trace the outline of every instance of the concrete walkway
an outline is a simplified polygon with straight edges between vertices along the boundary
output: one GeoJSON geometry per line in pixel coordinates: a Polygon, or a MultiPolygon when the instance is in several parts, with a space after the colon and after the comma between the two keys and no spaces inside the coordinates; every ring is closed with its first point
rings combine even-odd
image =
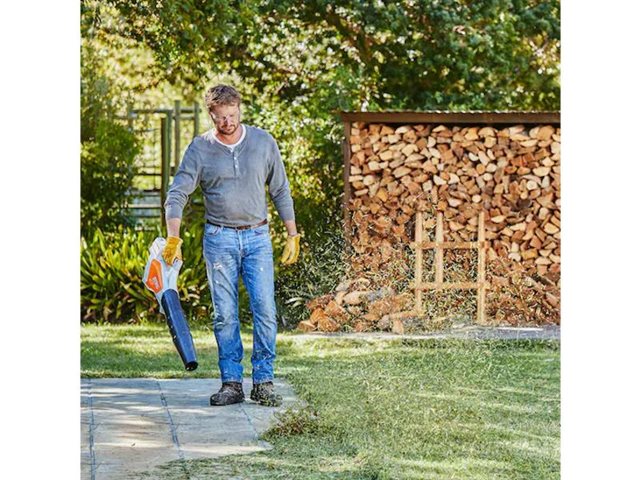
{"type": "Polygon", "coordinates": [[[257,438],[275,421],[274,413],[288,408],[298,401],[291,386],[283,380],[275,379],[276,389],[284,398],[283,406],[277,408],[261,406],[248,398],[253,382],[248,377],[244,382],[246,402],[223,407],[209,406],[209,397],[221,387],[220,379],[81,379],[81,447],[82,479],[93,480],[135,478],[135,473],[148,471],[153,467],[173,460],[207,458],[240,453],[250,453],[271,448],[268,443],[257,438]]]}

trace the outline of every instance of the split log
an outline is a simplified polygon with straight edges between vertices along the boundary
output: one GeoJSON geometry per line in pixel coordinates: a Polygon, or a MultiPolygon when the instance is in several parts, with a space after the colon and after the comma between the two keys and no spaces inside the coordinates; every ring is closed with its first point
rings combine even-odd
{"type": "Polygon", "coordinates": [[[313,323],[307,320],[302,320],[304,321],[299,322],[297,328],[299,330],[306,332],[314,331],[316,329],[316,325],[313,323]]]}

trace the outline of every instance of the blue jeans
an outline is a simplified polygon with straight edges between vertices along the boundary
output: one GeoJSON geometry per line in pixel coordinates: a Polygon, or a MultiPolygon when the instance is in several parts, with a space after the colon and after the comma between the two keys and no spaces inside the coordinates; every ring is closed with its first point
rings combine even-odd
{"type": "Polygon", "coordinates": [[[253,320],[253,352],[251,357],[253,384],[261,383],[273,380],[273,364],[276,354],[276,337],[277,327],[274,291],[274,276],[273,253],[268,224],[253,229],[241,230],[216,226],[206,223],[203,238],[203,248],[208,280],[214,307],[213,326],[219,354],[219,366],[222,382],[242,382],[243,376],[243,347],[240,335],[240,326],[238,312],[238,283],[241,276],[249,297],[253,320]]]}

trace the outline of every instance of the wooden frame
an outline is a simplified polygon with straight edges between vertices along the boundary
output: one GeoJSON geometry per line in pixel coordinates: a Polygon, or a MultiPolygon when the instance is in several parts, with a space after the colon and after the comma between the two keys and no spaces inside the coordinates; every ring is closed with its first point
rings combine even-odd
{"type": "Polygon", "coordinates": [[[415,276],[413,287],[415,291],[415,311],[418,315],[423,312],[422,303],[422,292],[428,290],[467,289],[477,289],[477,324],[486,324],[485,307],[486,291],[489,287],[485,277],[487,243],[485,239],[485,225],[484,212],[480,212],[478,219],[478,240],[474,242],[445,242],[443,231],[443,212],[437,212],[436,221],[436,237],[435,242],[429,241],[423,241],[423,212],[417,212],[415,224],[415,241],[413,246],[416,250],[415,276]],[[478,249],[478,269],[476,282],[462,282],[444,283],[444,253],[445,249],[478,249]],[[423,282],[423,273],[422,269],[423,259],[423,253],[424,249],[435,249],[435,282],[423,282]]]}

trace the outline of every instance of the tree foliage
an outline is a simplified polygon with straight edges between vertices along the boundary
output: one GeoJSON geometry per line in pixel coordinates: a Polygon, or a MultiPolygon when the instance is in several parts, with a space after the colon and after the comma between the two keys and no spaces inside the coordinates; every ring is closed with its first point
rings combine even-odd
{"type": "Polygon", "coordinates": [[[408,0],[397,2],[257,0],[228,2],[188,0],[152,3],[146,0],[121,1],[115,0],[113,4],[127,21],[122,34],[147,44],[155,53],[169,76],[194,75],[194,79],[212,69],[220,73],[233,70],[259,91],[267,91],[291,102],[327,88],[336,100],[327,106],[349,107],[353,105],[351,94],[372,109],[402,108],[419,109],[557,109],[559,104],[558,64],[559,56],[559,2],[555,0],[408,0]]]}
{"type": "Polygon", "coordinates": [[[155,75],[205,88],[200,79],[212,75],[232,75],[241,80],[239,89],[252,106],[248,118],[258,118],[275,131],[302,182],[292,182],[299,193],[312,188],[314,197],[339,209],[341,156],[340,141],[342,130],[336,113],[342,110],[433,109],[459,110],[482,109],[548,110],[559,109],[559,0],[406,0],[398,2],[368,1],[306,1],[280,0],[216,1],[185,0],[162,2],[143,0],[112,0],[107,3],[115,8],[122,20],[119,34],[150,47],[157,60],[155,75]]]}

